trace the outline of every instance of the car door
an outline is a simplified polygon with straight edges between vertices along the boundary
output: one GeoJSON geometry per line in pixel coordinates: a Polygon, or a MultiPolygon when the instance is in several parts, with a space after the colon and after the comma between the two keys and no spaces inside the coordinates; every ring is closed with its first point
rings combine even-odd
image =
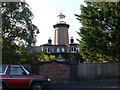
{"type": "Polygon", "coordinates": [[[28,76],[22,73],[26,73],[25,72],[20,66],[12,66],[10,69],[10,74],[8,79],[7,82],[10,88],[28,88],[30,80],[26,77],[28,76]]]}

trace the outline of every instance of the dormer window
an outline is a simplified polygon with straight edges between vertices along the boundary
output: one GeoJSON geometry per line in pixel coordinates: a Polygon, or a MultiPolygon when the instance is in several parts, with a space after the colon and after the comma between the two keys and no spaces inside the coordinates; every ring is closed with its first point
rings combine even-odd
{"type": "Polygon", "coordinates": [[[50,52],[50,49],[49,48],[45,48],[45,52],[48,53],[50,52]]]}
{"type": "Polygon", "coordinates": [[[76,47],[72,47],[71,50],[71,52],[77,52],[77,48],[76,47]]]}
{"type": "Polygon", "coordinates": [[[65,52],[65,49],[63,48],[60,50],[63,52],[65,52]]]}
{"type": "Polygon", "coordinates": [[[54,52],[54,49],[52,49],[52,52],[54,52]]]}
{"type": "Polygon", "coordinates": [[[57,52],[60,52],[60,48],[57,48],[57,52]]]}

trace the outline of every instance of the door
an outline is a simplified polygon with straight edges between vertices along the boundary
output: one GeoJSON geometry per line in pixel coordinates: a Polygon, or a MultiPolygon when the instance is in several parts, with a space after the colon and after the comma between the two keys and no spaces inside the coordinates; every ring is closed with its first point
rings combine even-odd
{"type": "Polygon", "coordinates": [[[29,80],[30,81],[27,77],[27,76],[28,75],[22,74],[26,72],[20,67],[11,67],[10,70],[10,74],[8,79],[7,82],[10,88],[28,88],[29,84],[29,80]]]}

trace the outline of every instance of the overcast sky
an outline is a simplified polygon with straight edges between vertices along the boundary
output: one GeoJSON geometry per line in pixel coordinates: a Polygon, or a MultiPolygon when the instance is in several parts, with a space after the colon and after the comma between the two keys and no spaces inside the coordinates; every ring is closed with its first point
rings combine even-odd
{"type": "Polygon", "coordinates": [[[76,18],[74,14],[80,14],[80,6],[81,4],[85,4],[83,0],[25,0],[29,5],[30,6],[32,11],[34,15],[33,23],[39,28],[40,34],[38,34],[37,39],[36,47],[37,46],[38,46],[42,44],[46,44],[48,42],[48,38],[51,37],[52,41],[52,44],[54,44],[54,30],[53,25],[55,25],[57,21],[57,15],[59,15],[61,11],[66,17],[65,19],[66,21],[66,23],[70,25],[69,32],[69,37],[73,36],[73,37],[75,40],[75,43],[78,43],[78,41],[76,41],[76,39],[79,39],[80,38],[78,34],[76,32],[80,30],[78,29],[82,26],[81,25],[77,19],[76,18]]]}

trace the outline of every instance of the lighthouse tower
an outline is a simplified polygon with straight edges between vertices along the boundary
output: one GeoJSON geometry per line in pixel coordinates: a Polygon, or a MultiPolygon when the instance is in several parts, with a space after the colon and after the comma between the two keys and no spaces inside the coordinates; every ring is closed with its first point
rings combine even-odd
{"type": "Polygon", "coordinates": [[[57,24],[53,25],[53,26],[55,30],[54,43],[56,45],[68,45],[69,43],[69,37],[68,32],[69,26],[70,25],[66,24],[65,19],[65,14],[64,16],[61,12],[60,15],[56,16],[58,17],[58,21],[57,24]]]}

